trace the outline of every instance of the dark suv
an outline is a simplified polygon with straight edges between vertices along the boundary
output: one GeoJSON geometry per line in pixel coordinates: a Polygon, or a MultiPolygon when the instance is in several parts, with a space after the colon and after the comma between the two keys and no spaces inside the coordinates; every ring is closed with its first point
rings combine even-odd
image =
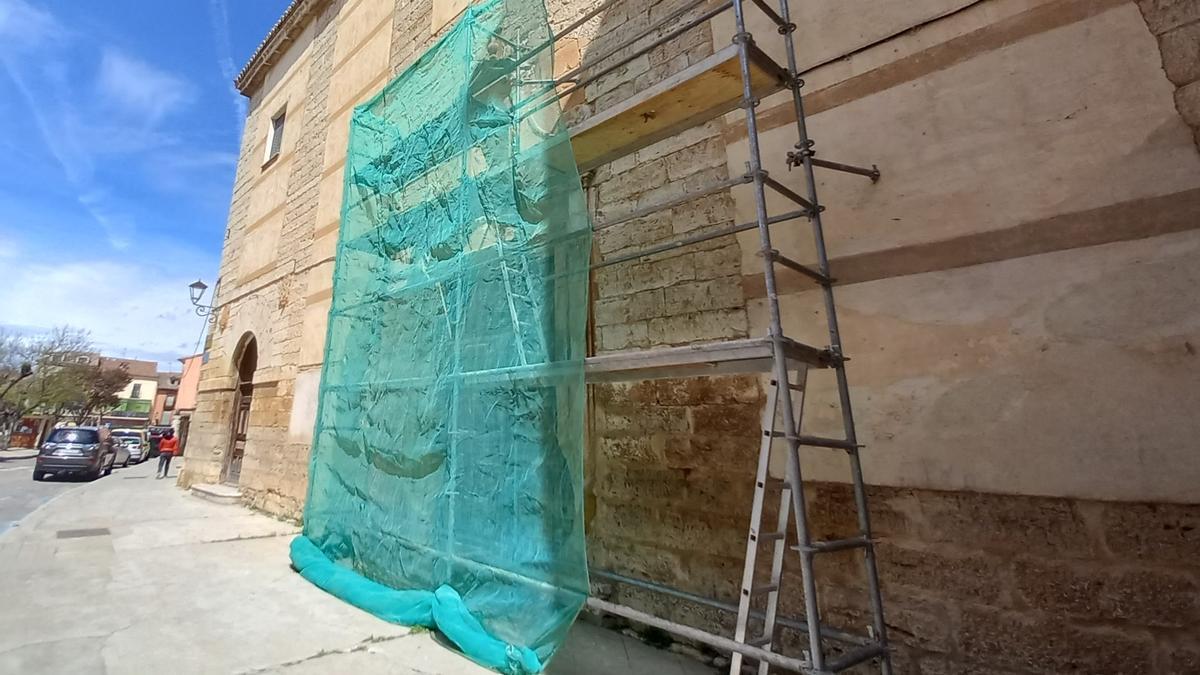
{"type": "Polygon", "coordinates": [[[37,457],[33,477],[36,482],[44,479],[46,473],[61,475],[72,473],[82,473],[93,479],[111,473],[117,458],[111,435],[107,429],[94,427],[72,427],[53,430],[43,444],[37,457]]]}

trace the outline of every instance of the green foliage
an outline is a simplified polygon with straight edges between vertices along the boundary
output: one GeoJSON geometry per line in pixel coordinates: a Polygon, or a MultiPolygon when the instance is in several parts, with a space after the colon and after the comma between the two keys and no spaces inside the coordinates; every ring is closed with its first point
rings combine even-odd
{"type": "Polygon", "coordinates": [[[92,346],[88,333],[79,329],[63,326],[42,335],[26,336],[0,331],[0,422],[7,424],[34,411],[57,408],[70,394],[74,386],[74,379],[61,373],[64,363],[92,357],[92,346]],[[28,365],[30,370],[27,376],[20,376],[23,365],[28,365]]]}
{"type": "Polygon", "coordinates": [[[79,423],[94,414],[104,412],[116,406],[120,401],[118,394],[132,379],[124,368],[102,368],[98,365],[90,338],[86,331],[63,326],[43,335],[23,336],[0,330],[0,426],[7,426],[24,416],[34,413],[46,414],[55,420],[70,418],[79,423]],[[22,366],[28,364],[27,372],[22,374],[22,366]]]}
{"type": "Polygon", "coordinates": [[[114,368],[102,368],[98,366],[69,366],[71,379],[76,383],[75,404],[71,411],[75,418],[76,423],[81,423],[93,414],[106,412],[116,407],[120,402],[119,392],[129,384],[132,378],[124,367],[114,368]]]}

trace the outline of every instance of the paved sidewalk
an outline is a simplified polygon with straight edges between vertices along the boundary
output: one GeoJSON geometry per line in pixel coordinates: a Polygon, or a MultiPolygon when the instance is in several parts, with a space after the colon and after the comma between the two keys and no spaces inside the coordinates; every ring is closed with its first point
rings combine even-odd
{"type": "Polygon", "coordinates": [[[7,461],[27,459],[36,457],[38,453],[38,449],[26,448],[2,448],[0,451],[0,461],[7,461]]]}
{"type": "MultiPolygon", "coordinates": [[[[0,673],[32,674],[249,673],[462,674],[490,673],[436,643],[431,634],[385,623],[318,590],[289,569],[287,546],[297,528],[237,506],[212,504],[177,489],[173,480],[154,480],[150,461],[58,495],[0,537],[0,673]]],[[[548,671],[562,675],[610,674],[686,675],[712,672],[699,663],[592,626],[577,624],[570,640],[548,671]]]]}

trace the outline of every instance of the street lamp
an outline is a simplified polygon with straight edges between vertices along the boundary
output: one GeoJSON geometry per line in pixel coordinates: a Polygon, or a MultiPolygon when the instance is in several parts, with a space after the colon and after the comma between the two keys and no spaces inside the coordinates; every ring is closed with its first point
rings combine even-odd
{"type": "MultiPolygon", "coordinates": [[[[215,308],[212,304],[202,304],[201,301],[208,287],[202,280],[198,280],[189,285],[190,298],[191,302],[195,308],[195,313],[199,316],[203,317],[207,316],[210,323],[216,321],[215,308]]],[[[217,292],[214,289],[214,300],[217,292]]]]}
{"type": "Polygon", "coordinates": [[[208,287],[203,281],[198,279],[198,280],[189,285],[191,301],[194,305],[197,305],[208,287]]]}

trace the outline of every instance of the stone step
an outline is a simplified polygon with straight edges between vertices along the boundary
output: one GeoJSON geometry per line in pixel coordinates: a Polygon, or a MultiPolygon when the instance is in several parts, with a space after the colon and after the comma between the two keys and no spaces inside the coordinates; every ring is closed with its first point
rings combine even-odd
{"type": "Polygon", "coordinates": [[[191,493],[196,496],[215,503],[224,504],[239,504],[241,501],[242,494],[238,488],[224,484],[195,484],[190,489],[191,493]]]}

